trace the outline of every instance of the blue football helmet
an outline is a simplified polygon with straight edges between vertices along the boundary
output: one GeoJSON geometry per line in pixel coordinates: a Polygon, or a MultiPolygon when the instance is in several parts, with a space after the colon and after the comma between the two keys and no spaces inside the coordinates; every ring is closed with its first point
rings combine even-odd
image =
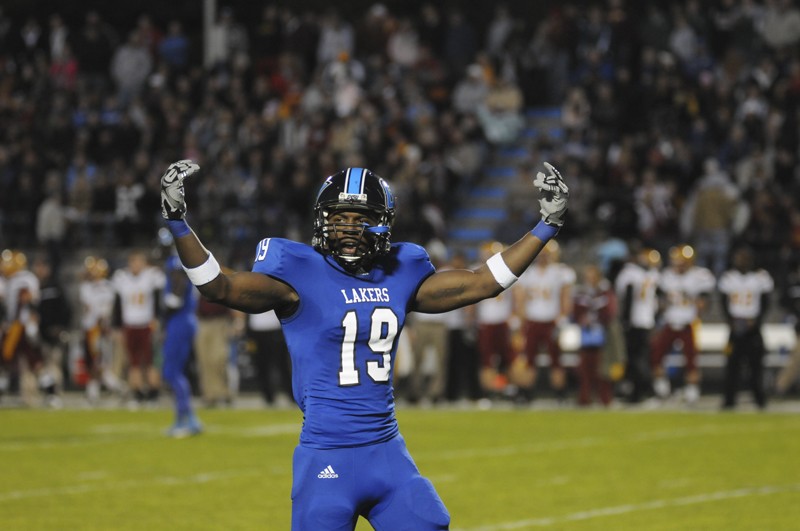
{"type": "Polygon", "coordinates": [[[347,168],[328,177],[323,183],[318,193],[314,207],[314,232],[312,243],[315,249],[324,254],[329,254],[348,270],[368,269],[375,257],[388,252],[391,246],[390,237],[395,214],[395,199],[387,182],[367,168],[347,168]],[[362,212],[375,220],[376,224],[356,223],[334,223],[329,220],[338,212],[362,212]]]}

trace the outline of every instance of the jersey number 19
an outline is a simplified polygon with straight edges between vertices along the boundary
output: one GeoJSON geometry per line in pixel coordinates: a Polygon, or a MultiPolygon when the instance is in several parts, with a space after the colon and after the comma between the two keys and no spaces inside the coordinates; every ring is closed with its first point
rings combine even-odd
{"type": "MultiPolygon", "coordinates": [[[[399,328],[398,318],[390,308],[376,308],[371,315],[370,336],[368,344],[373,353],[382,356],[382,361],[370,360],[366,362],[367,373],[374,382],[379,383],[389,382],[390,375],[392,347],[399,328]]],[[[348,311],[341,322],[344,334],[341,352],[341,368],[339,372],[339,386],[351,386],[360,384],[360,372],[356,367],[355,344],[358,331],[358,323],[356,311],[348,311]]]]}

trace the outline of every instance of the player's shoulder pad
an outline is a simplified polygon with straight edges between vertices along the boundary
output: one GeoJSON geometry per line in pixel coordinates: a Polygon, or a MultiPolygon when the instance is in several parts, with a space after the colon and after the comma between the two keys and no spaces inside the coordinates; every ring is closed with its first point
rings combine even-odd
{"type": "Polygon", "coordinates": [[[409,259],[426,260],[430,261],[430,258],[426,249],[419,245],[408,242],[401,242],[392,244],[391,249],[391,253],[396,255],[398,258],[409,259]]]}
{"type": "Polygon", "coordinates": [[[408,242],[401,242],[392,244],[386,263],[390,269],[398,268],[409,271],[413,271],[417,274],[424,277],[434,272],[435,269],[426,250],[422,247],[416,244],[408,242]]]}
{"type": "Polygon", "coordinates": [[[282,238],[267,238],[260,241],[257,246],[252,271],[280,277],[297,269],[297,265],[318,256],[317,252],[309,245],[282,238]]]}

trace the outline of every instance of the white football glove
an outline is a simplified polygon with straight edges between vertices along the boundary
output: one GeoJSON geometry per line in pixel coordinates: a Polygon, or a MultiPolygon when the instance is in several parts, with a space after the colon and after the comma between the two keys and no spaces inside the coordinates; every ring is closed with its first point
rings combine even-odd
{"type": "Polygon", "coordinates": [[[540,193],[539,202],[541,207],[540,212],[545,223],[559,227],[563,226],[567,209],[567,205],[569,194],[569,189],[560,173],[549,162],[544,162],[544,166],[548,169],[548,175],[538,172],[536,177],[533,182],[534,186],[539,189],[540,193]]]}
{"type": "Polygon", "coordinates": [[[186,159],[171,163],[161,178],[161,193],[162,215],[165,219],[172,220],[179,220],[184,218],[186,211],[186,205],[184,192],[183,181],[186,177],[195,173],[200,169],[199,165],[190,160],[186,159]]]}

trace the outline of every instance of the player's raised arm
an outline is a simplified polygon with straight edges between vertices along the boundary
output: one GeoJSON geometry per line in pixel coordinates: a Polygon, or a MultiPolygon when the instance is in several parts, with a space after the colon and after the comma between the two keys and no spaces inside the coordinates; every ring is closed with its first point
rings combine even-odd
{"type": "Polygon", "coordinates": [[[512,285],[532,262],[547,242],[556,235],[563,224],[567,208],[569,190],[560,173],[550,164],[545,162],[548,173],[539,172],[533,184],[539,189],[540,194],[539,201],[542,218],[536,227],[507,249],[491,257],[485,264],[474,270],[450,270],[433,274],[424,281],[418,290],[413,310],[418,312],[433,313],[443,312],[474,303],[487,298],[495,296],[512,285]]]}
{"type": "Polygon", "coordinates": [[[181,160],[170,165],[161,177],[161,191],[162,215],[174,237],[175,245],[183,267],[192,283],[196,285],[203,296],[231,308],[251,313],[259,313],[274,309],[280,315],[289,315],[296,306],[299,300],[296,292],[286,284],[266,275],[250,272],[237,272],[227,269],[223,271],[214,257],[200,241],[185,220],[186,206],[183,182],[185,178],[195,173],[201,168],[191,160],[181,160]]]}

